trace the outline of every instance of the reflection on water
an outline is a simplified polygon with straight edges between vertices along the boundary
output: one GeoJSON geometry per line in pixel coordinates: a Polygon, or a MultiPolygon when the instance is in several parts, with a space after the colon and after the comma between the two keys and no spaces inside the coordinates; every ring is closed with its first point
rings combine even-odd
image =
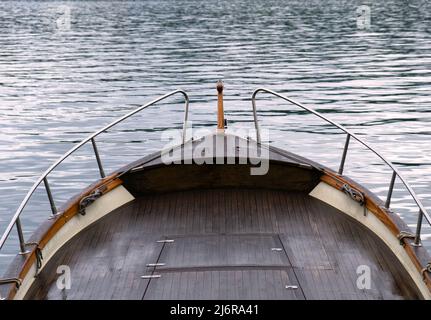
{"type": "MultiPolygon", "coordinates": [[[[260,85],[281,92],[325,114],[356,132],[398,165],[427,206],[431,206],[431,160],[430,125],[431,45],[430,36],[431,4],[427,1],[264,1],[260,0],[170,1],[150,1],[141,2],[6,2],[0,3],[0,182],[0,232],[2,232],[22,198],[40,173],[61,154],[90,133],[136,107],[180,86],[191,94],[191,117],[195,126],[215,126],[215,81],[223,77],[226,87],[226,110],[230,127],[252,127],[250,93],[260,85]],[[371,19],[369,27],[358,29],[358,7],[365,4],[370,8],[371,19]]],[[[270,139],[274,144],[321,162],[334,168],[338,166],[345,137],[316,119],[265,95],[261,95],[258,105],[262,127],[271,129],[270,139]]],[[[179,99],[172,99],[167,103],[149,109],[101,137],[97,142],[104,165],[111,170],[160,148],[160,130],[182,127],[183,106],[179,99]]],[[[98,171],[90,146],[86,146],[49,178],[56,200],[60,203],[97,177],[98,171]]],[[[345,171],[383,197],[386,193],[391,173],[380,166],[369,166],[380,162],[358,145],[352,144],[345,171]]],[[[27,237],[49,212],[45,191],[41,188],[22,217],[27,237]]],[[[414,224],[416,209],[401,186],[397,185],[393,203],[408,224],[414,224]]],[[[16,239],[11,239],[0,258],[0,271],[10,259],[3,257],[16,251],[16,239]]],[[[424,234],[431,234],[430,228],[424,228],[424,234]]]]}

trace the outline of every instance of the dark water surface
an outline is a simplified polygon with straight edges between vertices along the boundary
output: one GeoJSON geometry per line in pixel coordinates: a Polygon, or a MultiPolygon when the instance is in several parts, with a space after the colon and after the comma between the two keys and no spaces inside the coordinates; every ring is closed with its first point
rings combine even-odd
{"type": "MultiPolygon", "coordinates": [[[[262,86],[279,91],[323,113],[354,131],[397,165],[429,209],[431,201],[431,3],[427,1],[284,1],[233,0],[213,1],[150,1],[136,2],[0,2],[0,233],[4,229],[31,185],[47,167],[76,142],[134,108],[176,88],[185,89],[191,96],[191,118],[195,127],[214,127],[216,100],[215,82],[220,78],[224,79],[227,116],[230,128],[253,128],[250,97],[256,87],[262,86]],[[372,17],[368,29],[357,25],[357,8],[367,4],[372,17]],[[55,23],[65,17],[64,24],[55,23]],[[65,15],[70,13],[70,25],[65,15]]],[[[277,100],[263,96],[258,105],[262,127],[270,129],[270,141],[277,145],[337,169],[345,137],[328,125],[277,100]]],[[[102,160],[109,171],[158,149],[165,143],[160,140],[162,130],[182,127],[183,105],[178,97],[146,110],[98,139],[102,160]]],[[[90,146],[83,148],[50,176],[51,185],[58,205],[96,178],[98,172],[90,146]]],[[[369,152],[353,142],[347,161],[345,173],[363,183],[383,198],[386,194],[391,173],[369,152]]],[[[25,235],[29,235],[50,214],[45,192],[42,187],[34,196],[22,217],[25,235]]],[[[392,204],[409,225],[415,225],[417,210],[407,193],[397,184],[392,204]]],[[[13,230],[12,237],[0,255],[0,272],[17,251],[16,234],[13,230]]],[[[423,227],[424,237],[431,235],[431,228],[423,227]]]]}

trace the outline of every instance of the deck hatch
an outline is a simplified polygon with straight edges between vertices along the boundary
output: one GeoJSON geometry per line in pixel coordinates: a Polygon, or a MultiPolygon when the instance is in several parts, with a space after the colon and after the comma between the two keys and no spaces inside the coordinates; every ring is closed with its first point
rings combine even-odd
{"type": "Polygon", "coordinates": [[[157,299],[263,299],[284,299],[305,300],[302,290],[288,290],[285,288],[286,284],[293,286],[299,287],[296,277],[291,267],[287,267],[277,270],[263,270],[259,269],[235,270],[203,270],[199,271],[193,270],[177,272],[167,272],[163,273],[161,278],[150,282],[143,298],[146,300],[157,299]]]}
{"type": "Polygon", "coordinates": [[[289,260],[285,254],[274,254],[273,249],[282,249],[282,245],[277,235],[270,234],[266,235],[252,234],[228,234],[224,235],[203,235],[175,237],[169,237],[175,240],[173,244],[164,248],[159,259],[167,264],[156,269],[159,271],[170,268],[199,268],[247,266],[253,267],[264,266],[275,266],[279,267],[284,266],[290,266],[289,260]]]}

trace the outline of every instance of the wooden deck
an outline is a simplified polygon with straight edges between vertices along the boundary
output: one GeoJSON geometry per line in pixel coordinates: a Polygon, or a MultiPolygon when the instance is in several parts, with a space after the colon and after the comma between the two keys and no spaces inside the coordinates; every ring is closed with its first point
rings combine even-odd
{"type": "Polygon", "coordinates": [[[249,189],[215,189],[182,191],[143,195],[93,224],[70,241],[51,259],[36,279],[26,297],[33,299],[412,299],[419,298],[417,290],[398,261],[376,236],[337,210],[301,192],[249,189]],[[58,275],[56,271],[59,265],[67,265],[71,268],[72,281],[70,290],[59,290],[56,285],[58,275]],[[361,290],[357,288],[357,268],[362,264],[371,268],[371,290],[361,290]],[[163,267],[146,267],[149,263],[164,263],[163,267]],[[141,279],[142,275],[161,275],[152,279],[141,279]],[[175,241],[162,243],[157,241],[164,239],[175,241]]]}

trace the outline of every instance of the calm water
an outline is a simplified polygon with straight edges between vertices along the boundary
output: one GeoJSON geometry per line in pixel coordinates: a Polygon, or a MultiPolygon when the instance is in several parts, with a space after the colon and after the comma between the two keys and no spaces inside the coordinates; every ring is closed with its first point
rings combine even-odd
{"type": "MultiPolygon", "coordinates": [[[[56,158],[90,133],[140,105],[176,88],[185,89],[191,95],[191,117],[195,127],[215,126],[216,80],[222,78],[225,82],[226,110],[230,128],[252,128],[250,95],[255,88],[263,86],[279,91],[318,110],[357,133],[398,165],[427,207],[431,207],[431,7],[430,1],[262,1],[231,0],[219,1],[149,1],[139,2],[0,2],[0,233],[4,230],[11,217],[33,182],[56,158]],[[357,7],[366,4],[371,9],[371,24],[363,30],[357,26],[357,7]],[[56,24],[56,20],[63,17],[64,24],[56,24]]],[[[266,99],[263,95],[258,105],[262,127],[270,129],[270,140],[277,145],[337,169],[345,137],[321,122],[275,99],[266,99]]],[[[108,171],[149,153],[164,145],[159,136],[163,130],[182,126],[182,100],[173,98],[166,103],[147,110],[98,139],[102,160],[108,171]]],[[[84,148],[49,177],[58,205],[97,177],[97,168],[90,148],[84,148]]],[[[382,197],[386,194],[391,173],[375,158],[356,144],[352,144],[345,173],[362,182],[382,197]]],[[[50,214],[43,188],[37,192],[24,213],[22,220],[26,237],[50,214]]],[[[417,210],[398,184],[393,205],[408,224],[414,224],[417,210]]],[[[0,255],[0,272],[17,250],[16,234],[13,230],[13,236],[0,255]]],[[[424,228],[424,234],[431,234],[430,228],[424,228]]]]}

